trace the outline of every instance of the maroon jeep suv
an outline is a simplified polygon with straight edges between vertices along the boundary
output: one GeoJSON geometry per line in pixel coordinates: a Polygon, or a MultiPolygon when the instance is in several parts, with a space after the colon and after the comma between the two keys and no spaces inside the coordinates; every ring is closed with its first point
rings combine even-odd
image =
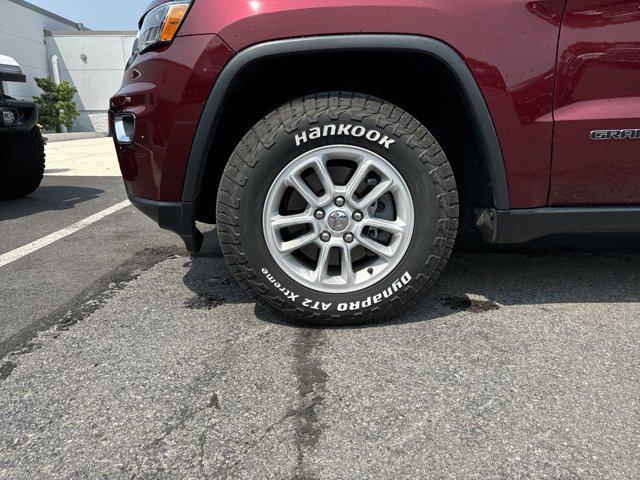
{"type": "Polygon", "coordinates": [[[640,230],[640,0],[174,0],[154,0],[140,21],[140,30],[121,90],[111,100],[110,116],[121,167],[130,201],[164,228],[180,234],[190,251],[198,252],[203,238],[195,222],[215,223],[224,255],[237,280],[255,297],[291,317],[321,323],[350,323],[391,318],[418,299],[443,271],[460,230],[477,229],[488,243],[516,243],[555,233],[640,230]]]}

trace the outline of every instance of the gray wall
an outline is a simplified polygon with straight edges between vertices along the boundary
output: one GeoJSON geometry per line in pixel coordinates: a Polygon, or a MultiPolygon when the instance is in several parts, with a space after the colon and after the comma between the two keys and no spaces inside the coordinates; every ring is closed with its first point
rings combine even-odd
{"type": "Polygon", "coordinates": [[[83,131],[108,131],[107,114],[110,98],[121,86],[126,63],[131,54],[136,32],[105,32],[84,30],[76,32],[46,32],[47,58],[57,55],[59,59],[60,79],[68,81],[78,90],[75,100],[81,113],[72,130],[83,131]]]}
{"type": "Polygon", "coordinates": [[[0,53],[15,58],[22,67],[27,77],[27,84],[5,82],[4,87],[7,94],[19,99],[28,100],[41,93],[35,84],[34,77],[48,77],[50,73],[49,63],[44,38],[44,30],[78,31],[78,24],[57,16],[31,5],[26,2],[17,0],[0,0],[0,53]]]}

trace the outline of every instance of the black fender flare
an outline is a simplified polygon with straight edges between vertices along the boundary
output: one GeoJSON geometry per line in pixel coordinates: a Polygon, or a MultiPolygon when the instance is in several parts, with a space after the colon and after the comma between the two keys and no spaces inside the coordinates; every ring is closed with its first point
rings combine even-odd
{"type": "Polygon", "coordinates": [[[458,81],[461,92],[467,102],[469,113],[479,133],[484,157],[486,159],[492,185],[495,209],[506,210],[510,208],[508,186],[504,162],[498,138],[490,113],[479,87],[469,67],[461,57],[451,46],[434,38],[412,35],[384,34],[358,34],[305,37],[273,41],[257,44],[240,51],[224,67],[213,86],[200,119],[189,156],[184,182],[182,198],[183,202],[196,203],[200,192],[201,181],[211,149],[215,147],[215,134],[219,118],[234,83],[248,66],[266,58],[315,52],[378,51],[400,51],[421,53],[435,58],[444,64],[458,81]]]}

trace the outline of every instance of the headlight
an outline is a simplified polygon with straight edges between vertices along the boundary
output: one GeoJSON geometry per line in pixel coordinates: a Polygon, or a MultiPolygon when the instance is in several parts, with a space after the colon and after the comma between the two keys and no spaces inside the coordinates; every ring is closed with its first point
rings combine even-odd
{"type": "Polygon", "coordinates": [[[153,48],[170,43],[175,37],[188,11],[191,1],[181,0],[179,1],[171,1],[158,6],[147,13],[144,18],[135,42],[133,51],[142,53],[153,48]]]}
{"type": "Polygon", "coordinates": [[[0,109],[1,118],[3,126],[10,126],[17,122],[19,116],[18,112],[12,109],[0,109]]]}

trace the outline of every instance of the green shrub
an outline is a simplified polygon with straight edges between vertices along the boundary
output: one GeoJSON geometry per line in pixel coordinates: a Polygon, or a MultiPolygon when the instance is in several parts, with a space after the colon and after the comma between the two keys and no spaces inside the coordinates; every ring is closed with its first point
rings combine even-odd
{"type": "Polygon", "coordinates": [[[59,133],[63,125],[70,129],[74,121],[79,115],[79,113],[73,98],[77,90],[69,82],[65,81],[58,84],[47,78],[35,78],[37,86],[43,91],[43,94],[34,98],[39,110],[39,123],[47,130],[52,130],[59,133]]]}

